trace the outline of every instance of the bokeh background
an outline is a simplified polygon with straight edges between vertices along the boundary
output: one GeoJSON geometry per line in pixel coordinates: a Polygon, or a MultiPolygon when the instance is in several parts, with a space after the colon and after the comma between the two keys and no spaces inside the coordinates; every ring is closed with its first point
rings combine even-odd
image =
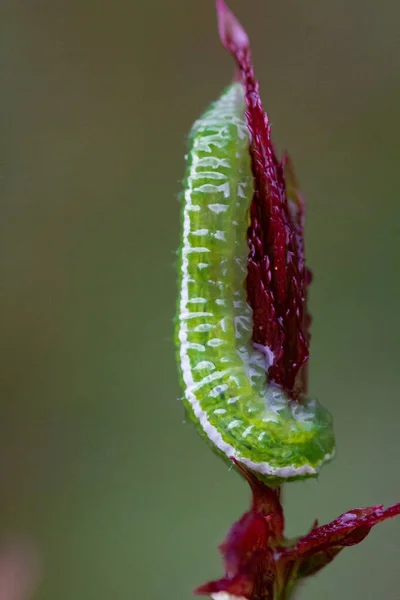
{"type": "MultiPolygon", "coordinates": [[[[232,522],[247,506],[250,494],[240,478],[219,461],[184,420],[172,341],[173,321],[177,293],[175,265],[179,234],[179,200],[187,133],[193,121],[231,78],[232,62],[218,42],[213,0],[187,1],[3,0],[0,7],[3,66],[1,109],[3,168],[0,216],[1,268],[0,535],[21,535],[35,541],[45,559],[46,577],[36,596],[38,600],[99,600],[140,598],[146,600],[190,600],[192,587],[223,572],[216,548],[232,522]]],[[[324,522],[353,507],[400,501],[399,385],[400,202],[399,163],[400,99],[399,0],[284,0],[232,0],[231,4],[250,32],[257,72],[278,148],[290,148],[308,205],[307,251],[315,277],[311,292],[312,328],[311,391],[334,413],[339,456],[316,481],[291,485],[285,496],[289,535],[304,533],[316,517],[324,522]]],[[[305,600],[400,599],[400,520],[380,524],[359,547],[346,550],[299,594],[305,600]]]]}

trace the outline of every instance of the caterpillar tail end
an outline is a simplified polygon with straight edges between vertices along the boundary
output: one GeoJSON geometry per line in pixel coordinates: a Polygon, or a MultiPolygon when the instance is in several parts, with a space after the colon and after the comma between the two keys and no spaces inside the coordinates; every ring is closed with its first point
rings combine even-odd
{"type": "Polygon", "coordinates": [[[287,400],[282,403],[281,410],[272,415],[267,412],[262,429],[254,428],[249,435],[236,446],[237,450],[232,456],[241,465],[252,472],[258,479],[271,486],[280,485],[285,482],[318,477],[322,467],[333,459],[336,454],[332,415],[314,399],[305,399],[303,404],[287,400]]]}

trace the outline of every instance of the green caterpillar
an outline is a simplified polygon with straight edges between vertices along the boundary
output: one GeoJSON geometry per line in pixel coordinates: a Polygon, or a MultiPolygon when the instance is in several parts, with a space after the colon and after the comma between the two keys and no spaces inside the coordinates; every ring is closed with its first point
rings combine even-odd
{"type": "Polygon", "coordinates": [[[193,126],[190,136],[182,215],[182,232],[179,267],[180,291],[176,330],[176,339],[185,406],[190,418],[219,454],[228,460],[234,458],[266,481],[315,476],[322,465],[333,457],[334,445],[330,414],[314,400],[305,399],[300,403],[289,399],[283,389],[267,380],[266,374],[275,357],[268,348],[252,344],[252,312],[247,302],[245,286],[248,250],[246,232],[249,225],[249,208],[253,192],[253,185],[249,149],[249,132],[246,124],[244,92],[241,83],[233,83],[193,126]]]}

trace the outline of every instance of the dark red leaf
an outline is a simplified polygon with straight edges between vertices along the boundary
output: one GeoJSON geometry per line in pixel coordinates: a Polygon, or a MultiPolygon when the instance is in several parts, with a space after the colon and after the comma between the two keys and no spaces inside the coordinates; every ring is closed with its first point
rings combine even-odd
{"type": "Polygon", "coordinates": [[[246,282],[248,301],[253,311],[253,330],[252,341],[257,347],[273,357],[268,373],[269,379],[284,388],[292,399],[299,400],[305,394],[306,372],[299,373],[309,357],[309,341],[308,328],[310,321],[306,308],[306,287],[309,277],[305,267],[303,240],[304,206],[296,188],[288,202],[285,179],[287,173],[294,180],[292,167],[287,158],[281,165],[277,159],[271,139],[268,116],[264,112],[259,93],[259,86],[254,74],[247,34],[223,0],[217,0],[217,8],[220,38],[223,44],[234,57],[245,91],[247,109],[246,114],[251,140],[250,150],[255,189],[250,208],[250,226],[248,230],[248,241],[249,249],[247,278],[246,282]]]}
{"type": "Polygon", "coordinates": [[[400,514],[400,502],[386,509],[379,506],[356,509],[346,512],[329,524],[313,528],[310,533],[298,540],[293,546],[286,548],[280,553],[279,560],[297,563],[297,578],[305,577],[314,574],[327,564],[345,547],[360,543],[368,534],[373,526],[382,521],[400,514]]]}

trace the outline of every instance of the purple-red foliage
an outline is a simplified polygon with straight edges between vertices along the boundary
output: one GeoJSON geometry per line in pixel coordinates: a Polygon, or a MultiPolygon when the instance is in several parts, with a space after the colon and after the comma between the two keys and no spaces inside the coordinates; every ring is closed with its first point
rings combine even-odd
{"type": "Polygon", "coordinates": [[[250,149],[254,182],[254,193],[250,208],[250,225],[248,231],[249,252],[246,281],[248,302],[253,311],[253,343],[268,349],[268,354],[274,356],[268,372],[269,379],[283,388],[292,399],[299,400],[305,392],[306,378],[305,368],[309,355],[309,336],[308,331],[310,320],[306,306],[306,288],[310,281],[310,271],[305,267],[303,237],[304,215],[304,204],[298,191],[292,166],[287,155],[279,163],[271,140],[269,120],[262,107],[258,83],[255,79],[247,34],[223,0],[217,0],[217,8],[219,32],[222,43],[235,58],[239,75],[245,90],[247,123],[251,137],[250,149]]]}
{"type": "Polygon", "coordinates": [[[234,461],[250,485],[252,492],[252,507],[232,527],[226,539],[220,547],[225,566],[225,577],[208,583],[196,589],[197,595],[206,595],[222,592],[252,600],[269,600],[288,597],[288,591],[293,589],[304,578],[313,575],[330,562],[344,547],[355,545],[364,539],[375,524],[400,514],[400,503],[384,509],[381,505],[373,507],[354,509],[343,514],[329,524],[318,527],[317,521],[309,533],[294,540],[287,540],[284,535],[284,520],[279,489],[269,487],[260,481],[236,461],[234,461]]]}

